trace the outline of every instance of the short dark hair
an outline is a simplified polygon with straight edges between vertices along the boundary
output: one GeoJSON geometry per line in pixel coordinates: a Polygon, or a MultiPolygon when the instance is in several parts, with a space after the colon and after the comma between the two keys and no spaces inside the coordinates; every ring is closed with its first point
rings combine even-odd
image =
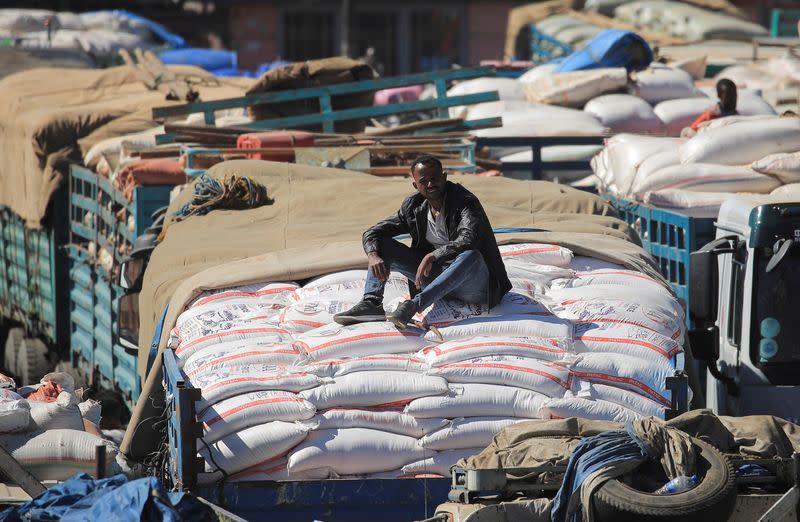
{"type": "Polygon", "coordinates": [[[735,93],[737,89],[735,84],[732,80],[725,78],[718,80],[716,85],[717,95],[721,96],[723,92],[735,93]]]}
{"type": "Polygon", "coordinates": [[[412,175],[417,165],[421,165],[431,167],[436,169],[439,173],[443,173],[443,165],[439,159],[431,155],[421,155],[414,160],[411,165],[411,171],[412,175]]]}

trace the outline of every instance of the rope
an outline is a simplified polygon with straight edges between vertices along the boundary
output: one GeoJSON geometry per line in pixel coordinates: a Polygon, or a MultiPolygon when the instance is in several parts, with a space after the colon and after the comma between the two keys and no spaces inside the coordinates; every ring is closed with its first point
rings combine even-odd
{"type": "Polygon", "coordinates": [[[267,190],[265,186],[255,182],[244,176],[226,176],[222,181],[204,174],[195,182],[193,199],[174,213],[178,221],[194,215],[204,215],[213,210],[218,209],[240,210],[257,208],[264,205],[272,204],[273,200],[268,197],[267,190]]]}

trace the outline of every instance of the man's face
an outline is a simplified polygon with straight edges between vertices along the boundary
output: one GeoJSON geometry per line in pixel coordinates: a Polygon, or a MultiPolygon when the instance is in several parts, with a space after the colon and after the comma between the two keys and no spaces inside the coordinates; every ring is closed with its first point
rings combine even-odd
{"type": "Polygon", "coordinates": [[[417,164],[414,168],[412,176],[414,180],[412,184],[425,199],[436,202],[441,201],[443,198],[446,181],[446,174],[440,171],[435,167],[421,164],[417,164]]]}

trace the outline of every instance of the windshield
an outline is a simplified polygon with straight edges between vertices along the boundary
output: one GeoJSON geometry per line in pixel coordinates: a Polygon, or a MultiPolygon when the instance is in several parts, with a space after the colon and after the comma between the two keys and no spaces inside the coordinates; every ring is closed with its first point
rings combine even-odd
{"type": "Polygon", "coordinates": [[[772,255],[772,249],[757,249],[753,276],[754,284],[754,293],[751,329],[751,346],[750,353],[752,362],[760,367],[772,384],[800,384],[800,321],[797,314],[800,309],[800,247],[794,246],[771,272],[766,273],[766,266],[772,255]]]}

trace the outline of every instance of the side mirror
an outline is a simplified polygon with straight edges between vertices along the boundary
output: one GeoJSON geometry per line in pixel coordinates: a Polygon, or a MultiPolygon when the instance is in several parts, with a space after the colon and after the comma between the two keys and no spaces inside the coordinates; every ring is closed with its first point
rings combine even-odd
{"type": "Polygon", "coordinates": [[[710,242],[697,251],[690,254],[689,309],[690,316],[696,328],[703,329],[714,324],[717,318],[718,300],[718,272],[717,255],[725,253],[732,253],[737,236],[726,236],[710,242]]]}
{"type": "Polygon", "coordinates": [[[689,343],[692,355],[696,360],[711,361],[716,361],[719,357],[719,329],[715,324],[709,327],[693,329],[688,332],[689,343]]]}
{"type": "Polygon", "coordinates": [[[135,257],[133,258],[128,258],[122,261],[118,274],[118,286],[127,291],[137,291],[141,289],[144,272],[148,261],[148,257],[135,257]]]}
{"type": "Polygon", "coordinates": [[[118,342],[125,350],[128,354],[138,355],[138,349],[139,308],[139,292],[125,294],[120,297],[118,301],[118,314],[116,324],[117,327],[116,336],[118,342]]]}

